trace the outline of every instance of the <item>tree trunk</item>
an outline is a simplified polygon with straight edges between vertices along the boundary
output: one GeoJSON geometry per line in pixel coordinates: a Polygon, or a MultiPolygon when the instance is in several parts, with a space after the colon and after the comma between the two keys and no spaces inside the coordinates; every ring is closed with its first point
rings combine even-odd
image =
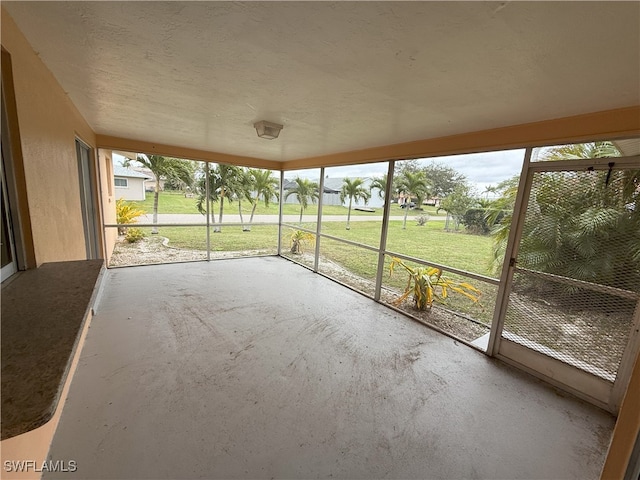
{"type": "Polygon", "coordinates": [[[352,204],[352,197],[349,197],[348,217],[347,220],[346,230],[350,230],[350,219],[352,204]]]}
{"type": "Polygon", "coordinates": [[[209,209],[209,216],[211,219],[211,225],[215,225],[216,221],[216,213],[214,209],[213,208],[213,200],[210,199],[206,201],[209,209]]]}
{"type": "Polygon", "coordinates": [[[160,178],[156,173],[156,182],[154,195],[153,216],[153,222],[154,226],[152,227],[151,234],[158,234],[158,230],[157,226],[158,220],[158,208],[159,200],[160,182],[160,178]]]}
{"type": "Polygon", "coordinates": [[[405,213],[404,218],[403,225],[402,229],[406,229],[406,225],[409,208],[409,202],[407,202],[406,199],[404,204],[405,206],[405,213]]]}
{"type": "Polygon", "coordinates": [[[213,206],[214,202],[210,197],[208,200],[207,198],[207,207],[209,211],[210,223],[212,224],[216,224],[215,215],[214,204],[213,206]]]}
{"type": "Polygon", "coordinates": [[[257,207],[258,200],[257,198],[253,204],[250,218],[249,223],[249,227],[248,225],[247,231],[251,231],[251,225],[253,221],[255,212],[257,207]]]}
{"type": "Polygon", "coordinates": [[[239,196],[238,198],[238,208],[240,219],[240,220],[242,231],[247,231],[247,229],[244,224],[243,216],[241,206],[241,201],[239,196]]]}
{"type": "Polygon", "coordinates": [[[299,224],[302,225],[303,209],[302,205],[300,211],[299,224]]]}
{"type": "MultiPolygon", "coordinates": [[[[218,223],[220,224],[222,223],[224,206],[224,195],[221,195],[220,198],[219,217],[218,223]]],[[[221,226],[219,226],[214,228],[214,232],[221,232],[221,226]]]]}

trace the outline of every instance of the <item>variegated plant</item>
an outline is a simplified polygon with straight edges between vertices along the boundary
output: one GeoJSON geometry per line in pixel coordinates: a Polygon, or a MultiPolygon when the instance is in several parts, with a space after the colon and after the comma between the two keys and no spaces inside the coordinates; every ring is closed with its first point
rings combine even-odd
{"type": "Polygon", "coordinates": [[[481,292],[471,284],[464,282],[457,282],[442,275],[442,270],[435,267],[419,267],[413,268],[407,265],[400,259],[393,256],[390,265],[390,275],[393,275],[395,267],[400,266],[404,268],[409,274],[407,285],[403,294],[392,303],[396,306],[400,305],[406,298],[413,294],[413,299],[415,306],[418,310],[426,310],[431,308],[434,301],[441,303],[446,303],[446,299],[453,293],[459,294],[464,296],[476,303],[478,303],[481,292]]]}
{"type": "MultiPolygon", "coordinates": [[[[124,198],[121,198],[116,201],[116,220],[118,224],[129,224],[136,223],[138,217],[145,214],[145,211],[138,208],[136,204],[131,202],[127,202],[124,198]]],[[[118,235],[127,235],[127,227],[118,227],[118,235]]]]}
{"type": "Polygon", "coordinates": [[[290,236],[291,243],[290,252],[293,254],[302,254],[304,250],[304,246],[308,243],[312,245],[315,241],[315,235],[311,233],[305,231],[299,230],[292,230],[291,237],[290,236]]]}

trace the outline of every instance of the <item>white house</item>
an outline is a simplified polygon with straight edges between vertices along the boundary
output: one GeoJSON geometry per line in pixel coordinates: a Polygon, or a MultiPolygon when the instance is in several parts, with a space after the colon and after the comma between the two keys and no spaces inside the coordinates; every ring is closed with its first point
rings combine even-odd
{"type": "Polygon", "coordinates": [[[136,201],[145,200],[145,181],[151,179],[151,177],[145,174],[118,165],[114,165],[114,180],[115,194],[116,198],[123,198],[126,200],[132,200],[136,201]]]}
{"type": "MultiPolygon", "coordinates": [[[[340,198],[340,194],[344,181],[344,177],[336,178],[331,178],[327,177],[324,181],[323,198],[323,205],[347,205],[349,201],[341,202],[340,198]]],[[[371,207],[380,207],[384,204],[378,197],[376,189],[375,192],[371,197],[367,205],[371,207]]],[[[284,183],[284,187],[285,192],[295,187],[295,182],[292,180],[285,179],[284,183]]],[[[294,195],[284,201],[284,203],[298,203],[294,195]]],[[[364,185],[365,189],[368,189],[372,179],[364,178],[364,185]]],[[[353,202],[353,206],[363,206],[364,204],[361,200],[353,202]]],[[[356,177],[350,177],[351,181],[356,177]]],[[[317,184],[318,180],[314,179],[317,184]]]]}

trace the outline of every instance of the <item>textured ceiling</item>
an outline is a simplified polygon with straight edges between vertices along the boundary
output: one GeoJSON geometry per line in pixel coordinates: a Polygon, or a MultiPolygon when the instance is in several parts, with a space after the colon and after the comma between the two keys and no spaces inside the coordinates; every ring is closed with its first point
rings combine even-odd
{"type": "Polygon", "coordinates": [[[271,160],[287,160],[507,126],[640,104],[640,2],[631,2],[201,2],[1,2],[96,133],[271,160]],[[251,124],[263,119],[285,124],[279,140],[258,139],[251,124]]]}

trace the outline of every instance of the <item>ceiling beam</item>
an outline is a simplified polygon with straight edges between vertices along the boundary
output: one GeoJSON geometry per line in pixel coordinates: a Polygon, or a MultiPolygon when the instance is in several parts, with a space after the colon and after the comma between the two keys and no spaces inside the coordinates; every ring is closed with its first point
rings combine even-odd
{"type": "Polygon", "coordinates": [[[268,169],[275,170],[279,170],[283,167],[282,162],[264,159],[221,153],[171,145],[162,144],[118,137],[97,134],[96,139],[96,143],[98,148],[167,156],[177,158],[208,162],[230,164],[234,165],[268,169]]]}
{"type": "Polygon", "coordinates": [[[99,148],[104,148],[162,155],[195,160],[277,170],[293,170],[297,169],[347,165],[416,158],[427,158],[450,155],[495,151],[531,147],[558,145],[599,140],[614,140],[627,138],[640,137],[640,106],[623,108],[550,120],[430,139],[300,159],[283,162],[251,157],[241,156],[103,135],[97,135],[96,141],[99,148]]]}
{"type": "Polygon", "coordinates": [[[614,140],[623,138],[640,137],[640,106],[624,108],[525,124],[410,142],[300,159],[284,162],[284,170],[368,163],[381,161],[431,157],[532,147],[558,145],[599,140],[614,140]]]}

